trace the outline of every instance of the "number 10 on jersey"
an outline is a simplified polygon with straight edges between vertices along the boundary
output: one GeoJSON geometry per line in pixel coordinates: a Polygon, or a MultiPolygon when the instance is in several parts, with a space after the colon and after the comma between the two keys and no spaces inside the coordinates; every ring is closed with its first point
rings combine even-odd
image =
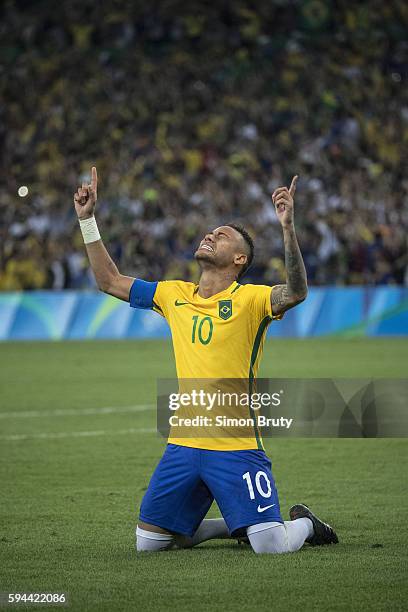
{"type": "Polygon", "coordinates": [[[211,341],[213,330],[213,326],[212,317],[208,316],[201,318],[197,315],[192,317],[193,322],[192,331],[192,343],[196,343],[196,338],[202,345],[207,345],[211,341]]]}

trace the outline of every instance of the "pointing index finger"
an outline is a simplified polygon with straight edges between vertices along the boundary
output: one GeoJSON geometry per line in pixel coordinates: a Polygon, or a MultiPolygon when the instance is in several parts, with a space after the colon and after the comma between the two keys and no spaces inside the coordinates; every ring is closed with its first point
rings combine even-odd
{"type": "Polygon", "coordinates": [[[96,191],[97,187],[97,170],[95,166],[91,168],[91,184],[92,190],[96,191]]]}
{"type": "Polygon", "coordinates": [[[292,180],[289,190],[290,196],[291,194],[292,198],[295,193],[296,189],[296,185],[298,177],[298,175],[295,175],[292,180]]]}

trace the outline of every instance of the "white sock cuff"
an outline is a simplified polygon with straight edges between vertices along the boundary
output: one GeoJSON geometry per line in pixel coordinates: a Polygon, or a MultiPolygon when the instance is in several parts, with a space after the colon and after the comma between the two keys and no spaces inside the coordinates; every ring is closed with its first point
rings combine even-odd
{"type": "Polygon", "coordinates": [[[249,526],[247,529],[247,534],[248,536],[271,528],[282,526],[282,523],[278,522],[263,522],[265,523],[261,523],[249,526]]]}
{"type": "Polygon", "coordinates": [[[166,534],[155,532],[145,530],[137,526],[136,529],[136,536],[138,536],[153,540],[164,541],[170,541],[175,537],[171,534],[166,534]]]}
{"type": "Polygon", "coordinates": [[[299,524],[301,523],[307,527],[308,531],[308,536],[306,537],[312,537],[314,533],[313,523],[312,522],[309,518],[305,517],[302,517],[298,519],[294,519],[296,520],[291,522],[299,522],[299,524]]]}

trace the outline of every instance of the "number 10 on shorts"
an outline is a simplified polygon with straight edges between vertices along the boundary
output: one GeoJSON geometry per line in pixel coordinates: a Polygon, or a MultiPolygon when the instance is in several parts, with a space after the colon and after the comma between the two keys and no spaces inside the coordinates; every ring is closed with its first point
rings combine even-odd
{"type": "MultiPolygon", "coordinates": [[[[271,497],[272,491],[271,484],[268,475],[263,471],[258,471],[255,476],[255,486],[257,490],[262,497],[267,498],[271,497]]],[[[250,499],[253,500],[255,499],[255,495],[254,488],[251,477],[250,473],[246,472],[242,477],[246,482],[248,489],[250,499]]]]}

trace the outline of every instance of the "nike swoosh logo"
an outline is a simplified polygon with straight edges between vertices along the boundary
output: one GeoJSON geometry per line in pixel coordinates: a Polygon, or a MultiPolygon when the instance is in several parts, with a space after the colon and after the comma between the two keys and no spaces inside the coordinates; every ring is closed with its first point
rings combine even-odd
{"type": "Polygon", "coordinates": [[[190,303],[188,302],[179,302],[179,300],[175,300],[175,306],[180,306],[185,305],[190,303]]]}
{"type": "Polygon", "coordinates": [[[269,505],[264,507],[261,507],[259,504],[257,510],[259,514],[260,513],[261,513],[270,508],[276,505],[274,504],[269,505]]]}

